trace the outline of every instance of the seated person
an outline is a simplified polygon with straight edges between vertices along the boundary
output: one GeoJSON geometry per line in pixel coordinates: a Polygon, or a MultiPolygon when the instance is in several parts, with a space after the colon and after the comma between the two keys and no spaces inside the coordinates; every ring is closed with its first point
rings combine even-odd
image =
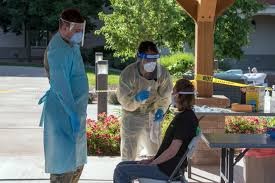
{"type": "MultiPolygon", "coordinates": [[[[190,142],[191,142],[192,138],[196,136],[196,130],[198,126],[198,120],[195,114],[192,109],[194,102],[194,87],[190,81],[185,79],[179,79],[176,83],[173,89],[172,95],[175,107],[177,108],[179,112],[174,118],[170,124],[166,132],[162,143],[156,155],[151,159],[144,160],[138,161],[127,161],[119,163],[116,167],[114,171],[114,183],[131,183],[132,180],[139,178],[149,178],[161,180],[168,180],[173,171],[174,170],[187,149],[190,142]]],[[[187,166],[187,160],[184,161],[182,169],[187,166]]]]}

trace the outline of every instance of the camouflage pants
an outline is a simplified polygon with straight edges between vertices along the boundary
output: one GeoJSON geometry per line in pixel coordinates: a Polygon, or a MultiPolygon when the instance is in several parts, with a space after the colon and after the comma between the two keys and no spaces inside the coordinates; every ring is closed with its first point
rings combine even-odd
{"type": "Polygon", "coordinates": [[[82,173],[83,169],[84,166],[80,166],[82,167],[77,168],[77,170],[73,172],[71,172],[60,174],[51,174],[50,177],[50,183],[78,183],[79,180],[82,173]]]}

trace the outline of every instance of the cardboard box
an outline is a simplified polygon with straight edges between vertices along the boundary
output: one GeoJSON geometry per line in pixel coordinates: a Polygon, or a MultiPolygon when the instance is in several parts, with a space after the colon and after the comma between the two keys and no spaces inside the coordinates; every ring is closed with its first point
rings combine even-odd
{"type": "Polygon", "coordinates": [[[251,156],[245,156],[244,159],[244,175],[243,173],[245,183],[274,183],[275,181],[274,166],[275,168],[275,156],[269,157],[265,157],[259,158],[251,156]]]}
{"type": "Polygon", "coordinates": [[[252,105],[243,104],[233,103],[231,105],[231,109],[232,111],[241,112],[252,112],[253,110],[253,109],[252,105]]]}
{"type": "Polygon", "coordinates": [[[246,104],[252,105],[253,106],[253,110],[254,112],[259,111],[263,111],[264,109],[264,99],[265,91],[265,87],[260,87],[248,86],[250,87],[246,87],[246,104]]]}

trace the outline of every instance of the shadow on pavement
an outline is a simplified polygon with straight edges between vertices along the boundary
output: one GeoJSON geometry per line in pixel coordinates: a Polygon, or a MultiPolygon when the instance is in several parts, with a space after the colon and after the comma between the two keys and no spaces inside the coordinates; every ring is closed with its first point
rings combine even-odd
{"type": "Polygon", "coordinates": [[[34,67],[16,66],[6,66],[0,65],[0,78],[1,76],[4,77],[46,77],[46,75],[45,71],[43,67],[34,67]]]}

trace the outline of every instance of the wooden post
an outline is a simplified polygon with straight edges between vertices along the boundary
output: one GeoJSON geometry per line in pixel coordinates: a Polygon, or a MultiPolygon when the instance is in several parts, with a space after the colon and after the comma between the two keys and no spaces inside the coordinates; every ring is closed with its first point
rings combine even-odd
{"type": "MultiPolygon", "coordinates": [[[[213,76],[213,51],[214,33],[213,35],[214,27],[214,23],[212,22],[196,22],[196,30],[195,51],[195,75],[200,74],[213,76]]],[[[198,96],[203,97],[212,97],[213,93],[213,84],[208,82],[197,81],[196,84],[196,88],[198,92],[198,96]]]]}
{"type": "MultiPolygon", "coordinates": [[[[195,51],[195,74],[206,75],[213,76],[214,52],[214,31],[215,21],[219,15],[221,15],[227,8],[233,4],[235,0],[177,0],[178,4],[188,13],[190,17],[192,17],[195,22],[196,26],[195,51]]],[[[212,97],[213,93],[213,85],[214,84],[200,81],[196,81],[196,87],[198,92],[198,96],[203,97],[212,97]]]]}

